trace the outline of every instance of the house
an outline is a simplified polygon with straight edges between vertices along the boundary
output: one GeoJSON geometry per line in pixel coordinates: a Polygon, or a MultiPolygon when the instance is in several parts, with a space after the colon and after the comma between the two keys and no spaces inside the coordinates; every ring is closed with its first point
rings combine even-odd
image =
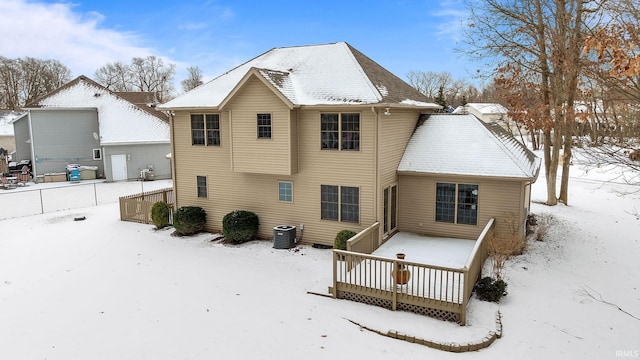
{"type": "Polygon", "coordinates": [[[198,205],[208,212],[208,229],[219,232],[224,214],[239,209],[253,211],[260,217],[260,237],[273,238],[273,227],[284,224],[297,226],[298,240],[308,243],[331,245],[337,232],[344,229],[359,231],[379,222],[378,235],[382,242],[400,230],[435,235],[478,237],[488,218],[514,215],[519,234],[523,232],[523,218],[529,206],[529,184],[535,180],[539,163],[527,150],[470,116],[430,115],[440,108],[403,81],[348,44],[341,42],[321,45],[275,48],[158,107],[170,112],[174,191],[177,206],[198,205]],[[476,159],[490,156],[490,162],[482,161],[487,169],[481,167],[476,159]],[[510,165],[498,166],[493,161],[509,161],[510,165]],[[521,161],[525,170],[512,173],[521,161]],[[451,126],[444,126],[444,120],[451,118],[451,126]],[[454,164],[446,161],[454,157],[459,160],[454,164]],[[433,131],[436,138],[422,135],[433,131]]]}
{"type": "Polygon", "coordinates": [[[502,126],[506,130],[512,134],[517,135],[519,134],[518,129],[518,124],[508,116],[508,109],[503,105],[496,103],[468,103],[463,106],[458,107],[452,112],[455,114],[471,114],[483,121],[487,123],[496,123],[502,126]]]}
{"type": "Polygon", "coordinates": [[[13,121],[16,140],[17,159],[32,159],[34,176],[40,176],[50,173],[64,172],[67,164],[77,164],[97,168],[97,176],[108,181],[114,181],[140,178],[143,170],[153,169],[155,178],[171,178],[171,164],[164,156],[170,151],[169,125],[167,115],[156,109],[152,93],[119,93],[113,92],[84,76],[80,76],[31,104],[27,105],[25,115],[13,121]]]}

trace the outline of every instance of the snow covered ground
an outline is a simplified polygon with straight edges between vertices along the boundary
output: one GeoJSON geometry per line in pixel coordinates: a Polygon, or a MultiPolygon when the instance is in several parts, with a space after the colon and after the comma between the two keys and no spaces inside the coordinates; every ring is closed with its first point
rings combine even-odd
{"type": "MultiPolygon", "coordinates": [[[[185,238],[171,236],[172,230],[155,231],[152,226],[119,221],[117,202],[98,202],[99,206],[0,220],[0,359],[295,359],[341,359],[354,357],[372,359],[494,359],[507,358],[530,359],[609,359],[640,356],[640,241],[640,193],[621,196],[615,191],[633,191],[639,188],[602,182],[603,174],[574,169],[570,189],[570,206],[547,207],[539,203],[545,201],[545,181],[541,177],[533,187],[533,213],[553,215],[553,225],[543,242],[531,241],[525,254],[509,261],[504,272],[509,294],[499,306],[472,299],[466,327],[404,312],[392,312],[381,308],[308,294],[307,290],[326,293],[331,281],[331,251],[302,246],[289,250],[273,250],[271,242],[261,241],[231,247],[212,241],[213,235],[207,234],[185,238]],[[485,350],[457,355],[377,335],[352,324],[348,319],[381,331],[396,330],[430,340],[463,342],[480,339],[494,328],[494,315],[498,307],[503,315],[503,337],[485,350]],[[598,300],[601,294],[603,301],[614,303],[629,314],[598,300]],[[85,221],[73,221],[78,216],[86,216],[85,221]]],[[[0,195],[0,207],[7,206],[0,195]]]]}

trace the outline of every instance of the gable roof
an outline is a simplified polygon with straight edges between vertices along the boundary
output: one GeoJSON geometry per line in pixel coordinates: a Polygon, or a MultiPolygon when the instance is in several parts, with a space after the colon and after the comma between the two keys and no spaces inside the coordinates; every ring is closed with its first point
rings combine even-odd
{"type": "MultiPolygon", "coordinates": [[[[50,109],[96,108],[98,112],[98,117],[101,145],[140,143],[169,143],[169,131],[168,116],[154,108],[150,108],[146,104],[136,104],[124,98],[129,95],[121,96],[111,91],[83,75],[77,78],[28,105],[28,109],[36,111],[50,109]]],[[[134,102],[143,99],[139,93],[133,93],[130,97],[134,102]]]]}
{"type": "Polygon", "coordinates": [[[247,74],[251,74],[270,84],[273,90],[286,99],[293,107],[311,105],[394,104],[398,106],[438,109],[440,106],[429,101],[426,97],[406,83],[346,43],[340,42],[330,44],[277,48],[272,49],[210,81],[160,106],[161,109],[221,108],[242,82],[248,78],[247,74]]]}
{"type": "Polygon", "coordinates": [[[478,176],[536,180],[540,167],[540,159],[512,136],[497,124],[487,124],[472,115],[430,115],[422,124],[417,127],[408,144],[398,168],[399,172],[404,174],[421,173],[478,176]]]}

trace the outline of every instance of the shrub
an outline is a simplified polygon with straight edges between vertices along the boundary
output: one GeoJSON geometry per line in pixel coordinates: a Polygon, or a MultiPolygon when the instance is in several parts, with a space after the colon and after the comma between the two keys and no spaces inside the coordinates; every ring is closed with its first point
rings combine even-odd
{"type": "Polygon", "coordinates": [[[347,241],[351,238],[356,235],[356,232],[349,230],[342,230],[337,233],[337,234],[334,241],[334,248],[337,249],[342,250],[346,250],[347,248],[347,241]]]}
{"type": "Polygon", "coordinates": [[[156,227],[157,229],[161,229],[170,225],[169,218],[171,209],[169,205],[162,201],[160,201],[153,204],[151,210],[151,216],[152,222],[156,227]]]}
{"type": "Polygon", "coordinates": [[[200,207],[194,206],[185,206],[177,209],[174,215],[174,228],[179,235],[191,235],[203,231],[206,224],[206,211],[200,207]]]}
{"type": "Polygon", "coordinates": [[[496,280],[489,276],[481,278],[475,285],[474,290],[477,296],[480,300],[494,302],[499,302],[502,297],[507,295],[507,290],[506,292],[507,284],[501,279],[496,280]]]}
{"type": "Polygon", "coordinates": [[[242,210],[236,210],[223,216],[223,234],[226,241],[237,244],[249,241],[254,239],[257,237],[259,226],[259,220],[257,215],[253,212],[242,210]]]}

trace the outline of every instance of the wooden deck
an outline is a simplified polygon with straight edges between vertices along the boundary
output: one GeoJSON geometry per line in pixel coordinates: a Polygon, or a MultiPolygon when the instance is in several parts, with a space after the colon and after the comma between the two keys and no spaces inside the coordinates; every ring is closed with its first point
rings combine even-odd
{"type": "MultiPolygon", "coordinates": [[[[334,297],[362,302],[395,310],[406,310],[457,322],[464,325],[466,321],[466,307],[474,285],[480,275],[482,267],[487,256],[486,239],[493,230],[493,218],[485,227],[478,239],[474,240],[435,238],[401,233],[395,235],[379,248],[371,245],[364,247],[368,249],[374,248],[373,254],[334,250],[333,273],[333,286],[330,290],[334,297]],[[411,275],[406,284],[399,284],[394,271],[401,267],[408,269],[411,275]],[[406,253],[405,261],[397,259],[395,253],[406,253]]],[[[373,233],[377,231],[375,225],[362,232],[367,231],[373,233]]]]}

